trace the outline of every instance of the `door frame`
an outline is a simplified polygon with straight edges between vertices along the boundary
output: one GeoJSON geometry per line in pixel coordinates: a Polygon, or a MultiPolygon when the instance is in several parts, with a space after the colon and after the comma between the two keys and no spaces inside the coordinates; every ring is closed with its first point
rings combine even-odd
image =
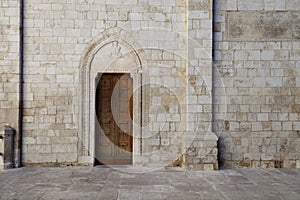
{"type": "MultiPolygon", "coordinates": [[[[145,92],[144,91],[143,82],[145,79],[145,74],[143,73],[142,60],[138,52],[126,41],[119,39],[119,37],[111,35],[111,32],[107,38],[100,37],[99,40],[91,44],[81,60],[80,74],[78,96],[78,121],[79,125],[78,136],[79,139],[78,144],[78,163],[85,165],[94,165],[95,149],[95,127],[96,115],[95,106],[96,80],[100,73],[129,73],[133,81],[133,155],[132,160],[134,165],[138,164],[142,153],[143,118],[144,104],[143,97],[145,92]],[[122,47],[122,51],[124,51],[126,60],[122,62],[128,63],[118,67],[115,66],[111,67],[110,57],[105,56],[105,51],[111,47],[117,46],[115,45],[117,44],[122,47]],[[101,65],[100,63],[104,60],[108,62],[101,65]]],[[[116,58],[116,55],[112,55],[112,60],[116,58]]]]}

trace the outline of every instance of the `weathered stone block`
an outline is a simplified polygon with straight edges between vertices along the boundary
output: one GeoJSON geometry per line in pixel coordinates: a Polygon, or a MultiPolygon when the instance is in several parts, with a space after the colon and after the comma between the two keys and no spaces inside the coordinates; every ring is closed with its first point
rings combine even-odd
{"type": "MultiPolygon", "coordinates": [[[[248,11],[239,11],[235,12],[227,12],[226,17],[227,21],[226,34],[227,39],[235,41],[237,40],[242,41],[272,41],[276,40],[299,39],[300,37],[300,30],[297,25],[300,19],[300,16],[298,12],[293,12],[289,11],[283,12],[259,11],[252,12],[248,11]]],[[[250,4],[252,5],[252,1],[250,4]]]]}

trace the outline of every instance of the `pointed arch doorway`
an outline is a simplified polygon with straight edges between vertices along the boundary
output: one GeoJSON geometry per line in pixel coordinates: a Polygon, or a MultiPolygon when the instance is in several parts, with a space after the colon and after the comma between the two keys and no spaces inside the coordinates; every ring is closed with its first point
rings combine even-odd
{"type": "MultiPolygon", "coordinates": [[[[132,139],[132,144],[131,149],[127,152],[131,152],[131,159],[124,159],[124,162],[135,165],[139,163],[142,152],[143,115],[144,105],[143,97],[144,91],[143,83],[144,77],[141,58],[139,54],[132,45],[116,36],[112,36],[110,32],[110,37],[104,37],[100,36],[95,42],[91,43],[81,61],[80,76],[80,87],[78,91],[79,103],[78,102],[79,113],[78,111],[79,126],[78,137],[79,135],[78,152],[78,162],[82,164],[95,165],[98,161],[99,152],[102,152],[98,148],[99,144],[98,139],[98,129],[101,129],[97,114],[96,103],[96,96],[101,94],[97,93],[98,84],[102,74],[122,74],[130,77],[132,84],[132,114],[132,131],[131,135],[132,139]]],[[[125,148],[126,144],[119,140],[108,140],[113,144],[120,141],[117,146],[122,147],[116,150],[120,151],[125,148]]],[[[104,156],[100,154],[100,159],[105,158],[104,156]]],[[[108,162],[103,164],[111,164],[108,158],[108,162]]],[[[122,125],[118,126],[122,131],[122,125]]],[[[111,163],[119,163],[114,161],[111,163]]]]}

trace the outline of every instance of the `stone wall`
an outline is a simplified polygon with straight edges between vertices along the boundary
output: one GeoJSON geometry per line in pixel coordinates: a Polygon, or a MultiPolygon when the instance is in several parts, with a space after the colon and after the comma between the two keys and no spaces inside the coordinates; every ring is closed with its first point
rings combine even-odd
{"type": "Polygon", "coordinates": [[[174,0],[160,1],[139,0],[89,1],[79,0],[71,3],[67,0],[46,2],[39,0],[31,0],[25,2],[25,91],[24,134],[24,155],[26,164],[58,164],[65,163],[74,164],[78,163],[89,164],[93,163],[94,147],[94,82],[97,73],[127,71],[131,73],[142,73],[142,80],[139,84],[139,78],[134,78],[136,92],[142,87],[142,103],[139,99],[133,100],[138,104],[142,104],[142,110],[134,107],[136,127],[142,125],[141,129],[134,128],[134,164],[162,166],[177,165],[194,169],[212,169],[217,168],[216,159],[216,137],[211,131],[211,119],[212,101],[211,97],[212,65],[211,59],[212,51],[212,2],[207,0],[203,1],[199,5],[193,1],[174,0]],[[140,57],[141,69],[129,70],[130,64],[123,66],[118,54],[128,55],[132,52],[140,57]],[[106,49],[110,45],[115,45],[112,49],[106,49]],[[142,121],[137,120],[142,117],[142,121]]]}
{"type": "MultiPolygon", "coordinates": [[[[15,0],[1,0],[0,5],[0,126],[8,125],[17,131],[19,128],[19,57],[19,42],[20,38],[19,31],[19,12],[20,14],[19,6],[20,8],[19,1],[15,0]]],[[[17,141],[18,141],[18,133],[15,138],[16,139],[15,146],[16,151],[15,160],[15,165],[18,166],[18,161],[19,149],[17,141]]]]}
{"type": "MultiPolygon", "coordinates": [[[[178,0],[160,1],[136,0],[88,1],[80,0],[71,2],[64,0],[47,2],[40,0],[31,0],[25,2],[25,105],[24,128],[24,155],[26,164],[52,163],[83,163],[92,164],[94,139],[88,130],[92,127],[90,123],[84,130],[79,124],[85,124],[93,112],[93,104],[80,101],[83,94],[79,90],[83,76],[79,77],[85,70],[89,71],[90,65],[80,68],[81,63],[90,52],[97,47],[97,41],[112,38],[118,42],[123,41],[136,50],[136,54],[141,54],[145,89],[143,100],[143,144],[143,155],[135,161],[140,164],[155,163],[159,165],[166,165],[171,164],[181,156],[182,148],[182,136],[185,130],[185,121],[180,127],[178,123],[185,115],[186,59],[186,1],[178,0]],[[82,114],[79,108],[85,109],[82,114]],[[80,116],[84,113],[84,117],[80,116]]],[[[117,66],[113,69],[108,66],[96,66],[91,70],[102,72],[118,71],[125,66],[117,66]]],[[[106,54],[104,64],[116,61],[111,54],[106,54]]],[[[94,74],[87,73],[88,80],[93,80],[94,74]]],[[[137,142],[135,148],[139,148],[141,143],[137,142]]],[[[83,91],[88,91],[82,87],[83,91]]],[[[89,93],[91,99],[93,95],[89,93]]]]}
{"type": "Polygon", "coordinates": [[[215,122],[214,129],[219,136],[219,159],[221,166],[228,168],[237,167],[300,167],[300,134],[299,110],[300,106],[300,37],[299,18],[300,2],[296,0],[279,1],[267,0],[215,0],[214,37],[214,105],[214,118],[215,122]]]}
{"type": "MultiPolygon", "coordinates": [[[[126,72],[133,76],[135,92],[134,96],[135,108],[134,121],[138,127],[134,129],[134,164],[162,166],[180,166],[190,169],[218,169],[216,157],[219,150],[219,164],[224,167],[300,167],[299,157],[300,107],[300,43],[299,16],[300,2],[296,0],[283,1],[267,0],[197,0],[75,0],[71,2],[67,0],[29,0],[24,2],[24,86],[23,153],[25,165],[40,164],[92,164],[94,153],[94,107],[95,77],[98,73],[109,72],[126,72]],[[217,138],[214,132],[219,136],[219,146],[217,151],[217,138]],[[136,68],[129,64],[132,60],[136,68]]],[[[0,40],[0,106],[0,125],[8,124],[18,131],[19,81],[19,1],[1,1],[0,16],[1,33],[0,40]]]]}
{"type": "Polygon", "coordinates": [[[188,6],[188,50],[187,71],[188,76],[187,93],[187,131],[185,135],[184,152],[184,166],[189,169],[202,170],[212,170],[218,168],[217,155],[217,138],[211,127],[212,121],[212,25],[213,15],[212,11],[213,1],[209,0],[204,0],[198,1],[194,0],[190,0],[188,6]]]}
{"type": "MultiPolygon", "coordinates": [[[[81,53],[85,47],[84,42],[87,36],[91,36],[92,30],[96,29],[96,22],[93,22],[91,28],[87,19],[85,26],[83,20],[87,15],[86,9],[89,9],[89,4],[79,6],[74,3],[68,3],[68,1],[51,1],[47,2],[39,0],[32,0],[30,1],[25,1],[24,10],[24,49],[25,56],[24,69],[25,92],[24,101],[24,116],[23,120],[24,126],[23,139],[24,164],[53,163],[75,163],[77,160],[77,135],[76,126],[74,122],[74,102],[75,80],[81,53]],[[82,20],[74,20],[80,17],[82,20]],[[77,14],[75,7],[79,10],[77,14]]],[[[90,11],[89,17],[97,15],[97,11],[90,11]]]]}

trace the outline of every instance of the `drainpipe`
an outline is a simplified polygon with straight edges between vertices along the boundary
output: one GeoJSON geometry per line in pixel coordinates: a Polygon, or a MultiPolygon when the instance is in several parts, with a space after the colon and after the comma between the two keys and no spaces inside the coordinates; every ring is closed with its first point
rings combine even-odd
{"type": "Polygon", "coordinates": [[[144,155],[143,154],[142,147],[143,149],[143,137],[142,139],[143,135],[143,113],[144,115],[143,110],[143,70],[142,63],[141,59],[136,51],[137,50],[134,50],[137,57],[139,61],[139,66],[140,64],[138,71],[138,72],[140,75],[140,94],[141,92],[139,99],[140,97],[140,148],[139,146],[140,150],[140,156],[144,155]]]}
{"type": "Polygon", "coordinates": [[[143,147],[143,137],[142,139],[143,135],[143,113],[144,115],[143,110],[143,72],[141,72],[140,77],[141,75],[140,79],[141,77],[141,97],[139,98],[141,98],[140,102],[141,100],[140,109],[140,121],[141,119],[140,124],[140,154],[142,157],[143,153],[142,149],[143,147]]]}
{"type": "Polygon", "coordinates": [[[22,146],[23,136],[23,106],[24,88],[23,83],[24,85],[24,79],[23,75],[24,71],[24,0],[20,0],[20,19],[19,34],[20,32],[19,39],[19,66],[19,112],[18,121],[19,125],[18,132],[18,139],[17,143],[18,149],[18,162],[16,167],[21,167],[22,165],[22,158],[23,150],[22,146]]]}

